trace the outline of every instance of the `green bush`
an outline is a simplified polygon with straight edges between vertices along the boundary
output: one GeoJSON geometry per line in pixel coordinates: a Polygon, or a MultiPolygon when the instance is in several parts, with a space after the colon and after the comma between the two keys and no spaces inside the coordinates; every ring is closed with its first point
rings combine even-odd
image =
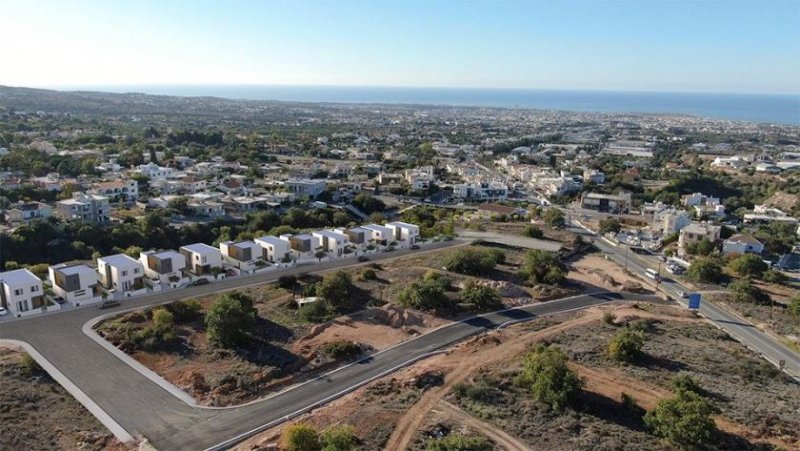
{"type": "Polygon", "coordinates": [[[547,208],[542,215],[543,219],[547,225],[553,228],[559,228],[565,226],[565,219],[564,215],[562,211],[556,208],[547,208]]]}
{"type": "Polygon", "coordinates": [[[320,451],[322,447],[320,440],[320,436],[317,430],[312,426],[305,423],[295,423],[286,427],[281,434],[280,446],[282,450],[291,451],[320,451]]]}
{"type": "Polygon", "coordinates": [[[638,330],[631,327],[626,327],[616,333],[609,343],[608,348],[609,356],[615,360],[629,363],[639,359],[642,355],[642,349],[645,339],[645,334],[642,330],[638,330]]]}
{"type": "Polygon", "coordinates": [[[652,431],[656,435],[664,438],[674,445],[686,449],[705,449],[714,445],[718,435],[718,430],[714,421],[712,415],[718,412],[710,402],[696,393],[689,391],[679,391],[675,396],[659,401],[655,408],[644,416],[645,423],[652,431]]]}
{"type": "Polygon", "coordinates": [[[419,282],[415,282],[398,293],[396,300],[399,305],[406,307],[425,310],[441,310],[447,307],[450,303],[446,295],[443,280],[447,278],[440,278],[438,279],[419,282]]]}
{"type": "Polygon", "coordinates": [[[583,382],[574,371],[568,368],[566,355],[559,348],[540,346],[537,350],[526,355],[523,361],[522,369],[515,379],[517,384],[531,392],[534,398],[557,411],[563,409],[573,401],[575,395],[582,386],[583,382]]]}
{"type": "Polygon", "coordinates": [[[791,300],[788,307],[788,311],[794,316],[797,318],[800,318],[800,297],[798,297],[791,300]]]}
{"type": "Polygon", "coordinates": [[[686,273],[688,278],[694,282],[705,283],[718,283],[722,278],[722,266],[717,258],[709,257],[699,257],[690,266],[686,273]]]}
{"type": "Polygon", "coordinates": [[[283,275],[278,278],[278,286],[288,290],[292,290],[296,286],[297,282],[297,277],[290,275],[283,275]]]}
{"type": "Polygon", "coordinates": [[[22,355],[20,363],[20,374],[25,377],[30,377],[44,373],[42,368],[31,355],[26,353],[22,355]]]}
{"type": "Polygon", "coordinates": [[[565,266],[560,262],[556,254],[539,250],[530,250],[525,255],[525,259],[520,274],[534,284],[541,284],[556,285],[561,283],[565,280],[567,271],[565,266]]]}
{"type": "Polygon", "coordinates": [[[184,300],[182,301],[177,301],[166,305],[166,309],[173,315],[175,323],[180,324],[194,321],[200,319],[202,316],[202,306],[197,300],[184,300]]]}
{"type": "Polygon", "coordinates": [[[353,299],[354,289],[350,275],[344,271],[340,270],[335,272],[326,274],[323,279],[318,285],[316,291],[316,295],[320,298],[328,302],[335,311],[342,313],[346,312],[354,308],[355,304],[353,299]]]}
{"type": "Polygon", "coordinates": [[[335,312],[327,301],[320,299],[316,301],[302,306],[299,310],[299,315],[305,320],[309,322],[316,323],[324,322],[330,320],[335,316],[335,312]]]}
{"type": "Polygon", "coordinates": [[[426,451],[490,451],[495,448],[490,441],[482,437],[470,437],[459,434],[451,434],[444,437],[432,439],[427,443],[426,451]]]}
{"type": "Polygon", "coordinates": [[[605,312],[603,316],[603,321],[607,324],[611,325],[615,325],[616,320],[616,316],[611,312],[605,312]]]}
{"type": "Polygon", "coordinates": [[[691,392],[695,393],[702,396],[705,392],[696,380],[690,376],[686,374],[679,374],[673,378],[671,384],[675,392],[691,392]]]}
{"type": "Polygon", "coordinates": [[[237,292],[225,293],[217,299],[206,314],[205,322],[209,343],[216,346],[231,348],[245,344],[256,322],[257,312],[250,297],[242,293],[237,292]]]}
{"type": "Polygon", "coordinates": [[[770,299],[769,295],[756,286],[752,284],[750,280],[746,278],[736,280],[728,286],[729,294],[730,299],[736,302],[760,304],[764,305],[769,303],[770,299]]]}
{"type": "Polygon", "coordinates": [[[768,283],[783,284],[787,282],[787,277],[781,272],[773,270],[767,270],[761,276],[764,281],[768,283]]]}
{"type": "Polygon", "coordinates": [[[465,287],[461,294],[462,301],[466,303],[471,304],[477,309],[482,310],[496,310],[502,307],[502,298],[499,292],[495,289],[486,285],[481,285],[471,280],[467,282],[465,287]]]}
{"type": "Polygon", "coordinates": [[[339,340],[323,344],[321,348],[322,352],[334,359],[339,359],[350,358],[358,355],[362,352],[360,346],[355,342],[347,340],[339,340]]]}
{"type": "Polygon", "coordinates": [[[604,218],[599,221],[599,229],[600,233],[604,234],[612,232],[617,234],[621,229],[621,224],[616,218],[610,217],[608,218],[604,218]]]}
{"type": "Polygon", "coordinates": [[[541,239],[544,237],[543,231],[537,226],[530,225],[525,227],[523,231],[523,235],[530,238],[541,239]]]}
{"type": "Polygon", "coordinates": [[[372,269],[367,268],[363,270],[361,276],[363,280],[376,280],[377,278],[377,273],[372,269]]]}
{"type": "Polygon", "coordinates": [[[348,425],[337,425],[326,428],[321,435],[321,441],[323,445],[322,451],[350,451],[356,449],[358,442],[354,427],[348,425]]]}
{"type": "Polygon", "coordinates": [[[449,270],[458,273],[477,276],[480,275],[485,275],[493,270],[501,257],[504,261],[505,255],[502,251],[497,249],[465,248],[453,252],[445,259],[444,266],[449,270]]]}

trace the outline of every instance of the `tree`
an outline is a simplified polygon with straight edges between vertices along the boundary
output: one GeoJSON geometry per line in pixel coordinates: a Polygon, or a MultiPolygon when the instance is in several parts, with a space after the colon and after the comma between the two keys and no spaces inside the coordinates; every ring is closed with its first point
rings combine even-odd
{"type": "Polygon", "coordinates": [[[760,256],[750,253],[745,253],[745,254],[738,256],[729,262],[728,266],[737,273],[742,276],[748,276],[759,277],[768,269],[768,265],[762,260],[760,256]]]}
{"type": "Polygon", "coordinates": [[[608,217],[610,218],[601,219],[599,223],[599,230],[602,234],[606,234],[611,232],[618,233],[621,229],[621,225],[616,218],[608,217]]]}
{"type": "Polygon", "coordinates": [[[705,283],[716,283],[720,281],[722,277],[722,267],[718,259],[711,257],[699,257],[690,266],[686,273],[688,278],[694,282],[705,283]]]}
{"type": "Polygon", "coordinates": [[[652,411],[648,412],[644,418],[645,424],[657,435],[666,439],[671,443],[679,447],[687,449],[703,449],[714,444],[718,431],[712,415],[718,411],[712,404],[700,395],[692,391],[680,390],[673,397],[661,400],[652,411]]]}
{"type": "Polygon", "coordinates": [[[737,279],[728,286],[729,292],[729,297],[734,301],[744,303],[767,304],[771,301],[769,295],[756,286],[747,278],[742,279],[737,279]]]}
{"type": "Polygon", "coordinates": [[[609,356],[616,360],[629,363],[634,361],[642,356],[642,349],[645,339],[644,331],[626,327],[625,328],[616,333],[609,343],[608,348],[609,356]]]}
{"type": "Polygon", "coordinates": [[[537,350],[526,355],[523,362],[522,369],[516,379],[517,384],[529,390],[537,400],[549,406],[556,411],[564,409],[573,399],[578,390],[582,387],[583,382],[574,371],[567,367],[567,356],[558,348],[551,346],[540,346],[537,350]]]}
{"type": "Polygon", "coordinates": [[[207,313],[205,321],[209,343],[221,347],[232,348],[244,344],[248,335],[254,327],[257,315],[257,311],[253,306],[251,298],[243,293],[232,292],[224,294],[217,299],[207,313]]]}
{"type": "Polygon", "coordinates": [[[470,280],[467,283],[461,294],[462,300],[463,302],[471,304],[480,310],[495,310],[502,307],[502,299],[500,293],[495,289],[487,285],[482,285],[470,280]]]}
{"type": "Polygon", "coordinates": [[[318,258],[318,261],[321,262],[322,258],[323,258],[327,257],[328,253],[325,251],[321,249],[319,249],[314,253],[315,258],[318,258]]]}
{"type": "Polygon", "coordinates": [[[549,208],[542,215],[543,219],[547,225],[553,228],[559,228],[565,226],[565,219],[564,215],[562,211],[556,208],[549,208]]]}
{"type": "Polygon", "coordinates": [[[543,231],[538,227],[531,225],[524,227],[523,233],[523,237],[524,236],[537,239],[542,239],[544,236],[543,231]]]}
{"type": "Polygon", "coordinates": [[[352,202],[353,205],[366,214],[369,214],[377,212],[383,212],[386,207],[383,201],[366,192],[361,192],[355,196],[352,202]]]}
{"type": "Polygon", "coordinates": [[[317,430],[311,425],[304,423],[295,423],[286,427],[281,434],[281,449],[288,451],[319,451],[323,448],[320,442],[320,436],[317,430]]]}
{"type": "Polygon", "coordinates": [[[490,272],[494,269],[500,258],[505,258],[504,253],[499,250],[493,250],[478,248],[465,248],[453,252],[444,260],[444,266],[449,270],[463,274],[474,275],[484,275],[490,272]]]}
{"type": "Polygon", "coordinates": [[[716,248],[715,244],[704,237],[703,239],[699,241],[694,243],[690,243],[686,244],[684,248],[687,253],[691,255],[703,256],[707,256],[711,255],[716,248]]]}
{"type": "Polygon", "coordinates": [[[556,254],[540,250],[530,250],[525,254],[525,258],[523,266],[521,270],[521,275],[526,278],[532,283],[554,285],[560,284],[566,277],[566,268],[559,260],[556,254]]]}
{"type": "Polygon", "coordinates": [[[337,311],[341,313],[346,311],[352,308],[354,304],[353,300],[354,288],[350,274],[344,271],[340,270],[335,272],[326,274],[321,282],[317,286],[316,291],[316,295],[320,298],[326,301],[337,311]]]}

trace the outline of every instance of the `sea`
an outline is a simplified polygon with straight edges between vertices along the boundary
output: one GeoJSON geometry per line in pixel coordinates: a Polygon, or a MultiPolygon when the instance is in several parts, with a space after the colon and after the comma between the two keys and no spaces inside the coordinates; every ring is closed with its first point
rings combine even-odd
{"type": "Polygon", "coordinates": [[[158,95],[189,96],[209,96],[236,99],[311,102],[440,105],[542,109],[547,110],[589,112],[678,114],[737,121],[795,125],[800,125],[800,94],[744,94],[710,93],[585,91],[509,89],[444,88],[319,86],[254,85],[145,85],[141,86],[108,86],[79,88],[110,92],[136,92],[158,95]]]}

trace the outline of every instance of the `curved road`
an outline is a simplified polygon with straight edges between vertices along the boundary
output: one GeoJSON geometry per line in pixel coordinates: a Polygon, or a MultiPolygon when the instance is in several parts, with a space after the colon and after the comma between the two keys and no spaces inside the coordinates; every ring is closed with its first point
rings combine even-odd
{"type": "MultiPolygon", "coordinates": [[[[193,406],[176,397],[109,352],[80,330],[84,323],[99,315],[99,310],[87,308],[5,323],[0,328],[0,339],[14,339],[26,342],[131,435],[145,437],[159,450],[224,449],[251,435],[323,404],[414,361],[446,348],[472,335],[504,324],[614,301],[624,297],[610,294],[578,296],[487,314],[449,325],[287,390],[260,401],[239,407],[215,409],[193,406]]],[[[126,302],[126,306],[139,307],[241,286],[244,279],[232,279],[221,283],[168,292],[126,302]]],[[[253,277],[252,283],[263,283],[288,272],[284,271],[253,277]]],[[[654,299],[650,297],[626,295],[625,299],[654,299]]],[[[291,271],[301,272],[309,268],[297,268],[291,271]]],[[[327,269],[318,265],[313,270],[327,269]]]]}

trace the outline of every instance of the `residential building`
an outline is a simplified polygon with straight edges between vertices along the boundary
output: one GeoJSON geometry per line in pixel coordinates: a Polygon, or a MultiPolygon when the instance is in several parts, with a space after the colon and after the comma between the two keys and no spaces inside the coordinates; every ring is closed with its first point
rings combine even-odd
{"type": "Polygon", "coordinates": [[[368,224],[361,227],[369,232],[369,236],[368,241],[373,241],[375,244],[384,245],[388,244],[389,241],[393,240],[393,236],[394,230],[388,227],[376,224],[368,224]]]}
{"type": "Polygon", "coordinates": [[[46,308],[46,301],[41,280],[27,269],[18,269],[0,273],[0,304],[11,314],[15,316],[24,316],[42,311],[43,307],[46,308]]]}
{"type": "Polygon", "coordinates": [[[197,276],[209,275],[222,268],[222,257],[220,249],[214,247],[203,243],[196,243],[194,244],[182,246],[179,251],[185,258],[186,269],[197,276]]]}
{"type": "Polygon", "coordinates": [[[293,194],[297,197],[307,197],[313,199],[315,199],[326,190],[327,184],[326,180],[322,179],[290,179],[285,182],[285,186],[289,192],[293,194]]]}
{"type": "Polygon", "coordinates": [[[455,184],[453,187],[453,196],[457,198],[474,201],[498,201],[507,199],[508,195],[508,186],[501,182],[472,182],[474,183],[455,184]]]}
{"type": "Polygon", "coordinates": [[[98,195],[107,197],[111,202],[124,201],[135,201],[138,197],[138,182],[134,180],[117,180],[115,181],[97,183],[90,192],[98,195]]]}
{"type": "Polygon", "coordinates": [[[103,257],[97,259],[99,278],[101,285],[107,289],[115,291],[123,295],[129,296],[138,292],[143,292],[147,289],[144,284],[144,267],[139,261],[125,254],[117,254],[109,256],[103,257]]]}
{"type": "Polygon", "coordinates": [[[360,247],[368,244],[371,237],[371,232],[368,230],[361,227],[356,227],[348,229],[335,229],[336,232],[346,234],[351,244],[356,245],[360,247]]]}
{"type": "Polygon", "coordinates": [[[223,262],[242,271],[251,271],[256,268],[261,255],[261,249],[254,241],[242,241],[236,242],[230,241],[226,241],[219,244],[220,249],[222,256],[223,262]]]}
{"type": "Polygon", "coordinates": [[[111,208],[108,197],[94,194],[88,194],[80,192],[76,192],[71,199],[62,200],[56,203],[56,213],[66,220],[76,220],[94,223],[107,223],[110,219],[111,208]]]}
{"type": "Polygon", "coordinates": [[[255,243],[259,245],[262,251],[262,258],[266,261],[277,263],[281,262],[288,258],[291,251],[290,246],[290,242],[275,236],[266,235],[255,239],[255,243]]]}
{"type": "Polygon", "coordinates": [[[678,245],[679,249],[679,255],[684,255],[687,244],[696,243],[704,239],[713,243],[720,239],[721,228],[722,227],[706,223],[701,223],[693,222],[682,229],[680,232],[678,245]]]}
{"type": "Polygon", "coordinates": [[[157,251],[151,250],[140,253],[139,260],[144,267],[145,275],[149,278],[164,284],[169,283],[178,283],[183,277],[182,271],[186,266],[186,261],[185,256],[178,252],[173,250],[157,251]]]}
{"type": "Polygon", "coordinates": [[[291,250],[299,256],[312,256],[316,248],[315,243],[316,239],[308,234],[299,234],[297,235],[283,235],[279,238],[289,241],[291,250]]]}
{"type": "Polygon", "coordinates": [[[92,268],[83,264],[73,264],[71,265],[63,263],[51,266],[48,268],[49,278],[54,294],[75,305],[87,304],[100,301],[102,299],[99,287],[99,280],[98,273],[92,268]]]}
{"type": "Polygon", "coordinates": [[[53,210],[49,205],[39,202],[24,202],[20,201],[7,211],[7,215],[8,221],[12,224],[27,224],[36,219],[45,219],[52,216],[53,210]]]}
{"type": "Polygon", "coordinates": [[[154,180],[165,179],[173,177],[173,169],[168,167],[163,167],[153,162],[147,163],[138,167],[139,172],[147,176],[149,179],[154,180]]]}
{"type": "Polygon", "coordinates": [[[583,171],[583,179],[584,183],[593,183],[599,185],[605,183],[605,174],[601,171],[594,169],[588,169],[583,171]]]}
{"type": "Polygon", "coordinates": [[[392,229],[392,235],[394,240],[409,245],[415,244],[419,237],[419,227],[416,225],[398,221],[386,223],[386,227],[392,229]]]}
{"type": "Polygon", "coordinates": [[[349,244],[349,239],[347,235],[330,230],[321,230],[312,232],[312,237],[316,238],[316,245],[330,254],[337,256],[343,255],[346,248],[349,244]]]}
{"type": "Polygon", "coordinates": [[[736,234],[723,241],[722,251],[723,255],[727,255],[751,253],[758,255],[762,254],[765,246],[759,241],[750,235],[736,234]]]}
{"type": "Polygon", "coordinates": [[[670,207],[657,211],[653,214],[652,229],[664,235],[668,235],[679,231],[690,224],[692,221],[692,217],[690,213],[670,207]]]}
{"type": "Polygon", "coordinates": [[[583,194],[581,198],[581,208],[615,214],[627,213],[631,206],[632,196],[630,192],[621,192],[617,194],[604,194],[591,192],[583,194]]]}
{"type": "Polygon", "coordinates": [[[710,196],[705,195],[701,193],[695,193],[691,194],[682,196],[681,201],[682,205],[689,207],[693,207],[699,205],[719,205],[721,199],[710,196]]]}

